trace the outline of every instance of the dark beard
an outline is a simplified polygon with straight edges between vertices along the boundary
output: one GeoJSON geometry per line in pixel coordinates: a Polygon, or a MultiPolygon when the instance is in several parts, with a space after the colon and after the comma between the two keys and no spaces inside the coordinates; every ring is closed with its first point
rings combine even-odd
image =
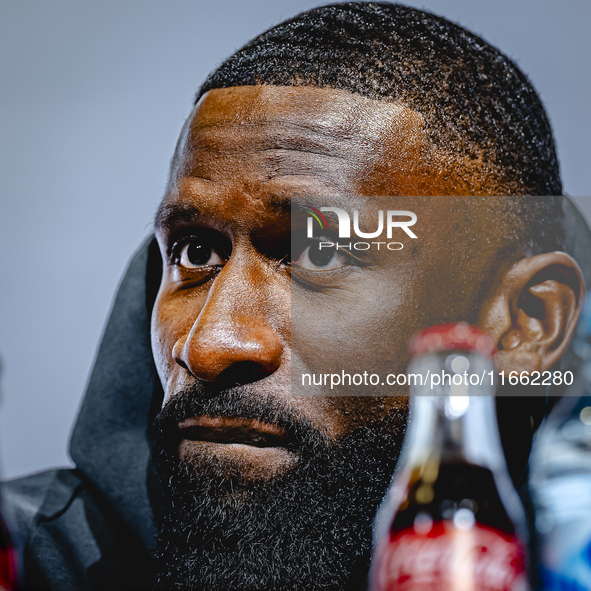
{"type": "Polygon", "coordinates": [[[160,412],[150,433],[154,477],[151,499],[159,534],[156,562],[157,590],[185,589],[214,591],[253,590],[330,590],[361,589],[369,567],[372,519],[391,478],[399,451],[406,418],[404,411],[395,411],[375,424],[357,430],[336,443],[324,436],[306,420],[275,402],[245,395],[245,388],[235,388],[205,401],[188,392],[174,397],[160,412]],[[179,440],[172,435],[179,420],[200,415],[244,417],[271,422],[288,430],[297,442],[298,461],[296,466],[270,480],[245,482],[222,466],[208,465],[200,467],[199,477],[178,459],[179,440]]]}

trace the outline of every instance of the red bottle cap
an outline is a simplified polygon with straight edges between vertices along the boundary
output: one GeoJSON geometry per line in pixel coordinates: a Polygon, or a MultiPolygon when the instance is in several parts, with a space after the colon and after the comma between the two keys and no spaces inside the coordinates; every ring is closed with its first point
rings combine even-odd
{"type": "Polygon", "coordinates": [[[453,350],[475,351],[483,355],[492,357],[496,351],[496,346],[491,338],[481,330],[464,322],[449,324],[431,327],[414,335],[410,340],[409,349],[412,356],[416,356],[440,351],[453,350]]]}

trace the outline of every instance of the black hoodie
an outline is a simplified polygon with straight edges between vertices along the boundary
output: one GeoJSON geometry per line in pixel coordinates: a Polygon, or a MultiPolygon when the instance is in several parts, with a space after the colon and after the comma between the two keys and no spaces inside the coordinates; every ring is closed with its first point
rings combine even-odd
{"type": "MultiPolygon", "coordinates": [[[[150,558],[155,548],[157,535],[148,498],[149,456],[147,429],[161,402],[161,393],[150,347],[150,315],[161,272],[161,262],[155,241],[150,237],[133,258],[118,292],[71,441],[70,452],[76,468],[49,471],[6,483],[3,488],[5,499],[16,519],[23,542],[26,583],[30,590],[119,589],[152,589],[153,583],[150,558]]],[[[513,459],[513,476],[518,480],[529,450],[529,411],[522,406],[510,407],[499,417],[502,436],[510,466],[513,459]],[[518,449],[525,451],[521,458],[513,452],[518,449]]],[[[587,225],[576,209],[565,199],[566,250],[580,263],[588,285],[591,274],[591,236],[587,225]]]]}
{"type": "Polygon", "coordinates": [[[155,546],[156,535],[147,493],[149,454],[147,439],[147,429],[158,379],[150,348],[150,312],[153,289],[148,269],[152,269],[155,283],[160,270],[155,244],[150,238],[133,258],[119,289],[71,440],[70,452],[76,468],[48,471],[6,483],[3,487],[4,498],[17,523],[23,543],[23,558],[27,588],[32,590],[107,589],[152,589],[153,583],[150,568],[150,557],[155,546]]]}

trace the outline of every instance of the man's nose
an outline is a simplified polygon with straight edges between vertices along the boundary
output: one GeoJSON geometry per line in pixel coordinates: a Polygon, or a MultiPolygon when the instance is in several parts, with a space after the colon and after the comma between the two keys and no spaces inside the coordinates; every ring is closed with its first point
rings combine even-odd
{"type": "MultiPolygon", "coordinates": [[[[276,298],[278,287],[268,273],[251,271],[250,273],[237,271],[229,261],[213,282],[206,302],[186,337],[179,339],[173,349],[173,356],[176,362],[190,372],[194,377],[205,381],[235,385],[253,382],[274,373],[280,366],[284,347],[275,325],[279,318],[276,298]]],[[[280,299],[289,306],[289,295],[280,299]]]]}

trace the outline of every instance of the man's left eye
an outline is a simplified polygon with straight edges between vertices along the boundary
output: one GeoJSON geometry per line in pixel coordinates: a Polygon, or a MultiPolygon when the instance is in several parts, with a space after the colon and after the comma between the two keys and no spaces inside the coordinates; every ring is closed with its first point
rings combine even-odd
{"type": "Polygon", "coordinates": [[[209,240],[200,238],[193,238],[182,246],[179,250],[176,261],[179,266],[188,269],[194,269],[207,266],[217,266],[224,265],[226,261],[213,247],[209,240]]]}
{"type": "Polygon", "coordinates": [[[322,271],[330,270],[340,268],[346,266],[346,260],[344,255],[338,252],[334,245],[330,245],[325,242],[316,242],[304,249],[296,260],[292,261],[291,265],[296,265],[304,269],[322,271]]]}

